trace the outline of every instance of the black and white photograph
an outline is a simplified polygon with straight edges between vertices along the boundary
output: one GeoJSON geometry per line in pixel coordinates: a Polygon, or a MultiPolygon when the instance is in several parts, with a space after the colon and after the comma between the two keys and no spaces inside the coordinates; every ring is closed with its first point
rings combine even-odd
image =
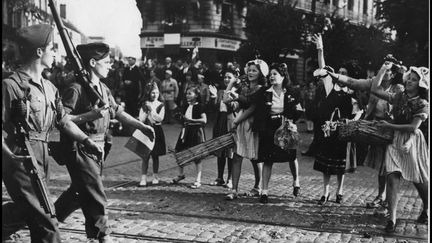
{"type": "Polygon", "coordinates": [[[148,242],[247,243],[430,243],[430,157],[429,136],[430,2],[426,0],[2,0],[2,243],[144,243],[148,242]]]}

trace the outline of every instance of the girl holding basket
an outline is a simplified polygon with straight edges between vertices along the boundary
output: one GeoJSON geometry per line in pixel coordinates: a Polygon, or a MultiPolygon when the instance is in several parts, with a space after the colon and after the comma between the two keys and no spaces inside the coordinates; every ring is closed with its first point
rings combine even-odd
{"type": "MultiPolygon", "coordinates": [[[[200,99],[200,91],[196,86],[192,86],[187,89],[186,96],[187,104],[182,108],[183,127],[179,136],[175,149],[176,153],[199,144],[205,141],[205,136],[203,127],[207,122],[207,118],[203,106],[199,103],[200,99]]],[[[194,189],[201,187],[202,164],[201,160],[195,161],[196,169],[196,179],[195,183],[190,187],[194,189]]],[[[179,167],[179,175],[173,179],[173,183],[177,183],[185,178],[184,171],[183,167],[179,167]]]]}

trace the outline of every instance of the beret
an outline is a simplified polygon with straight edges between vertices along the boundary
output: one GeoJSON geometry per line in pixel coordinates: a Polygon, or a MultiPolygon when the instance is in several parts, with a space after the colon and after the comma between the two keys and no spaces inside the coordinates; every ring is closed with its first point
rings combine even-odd
{"type": "Polygon", "coordinates": [[[27,27],[23,27],[17,30],[16,35],[17,33],[18,42],[20,43],[21,47],[34,48],[44,47],[48,45],[53,39],[53,32],[54,28],[50,25],[46,24],[35,24],[37,25],[32,25],[27,27]]]}
{"type": "Polygon", "coordinates": [[[110,49],[108,45],[104,43],[88,43],[90,44],[85,44],[77,45],[77,50],[83,60],[87,61],[93,58],[93,59],[98,60],[102,59],[108,56],[109,54],[110,49]]]}

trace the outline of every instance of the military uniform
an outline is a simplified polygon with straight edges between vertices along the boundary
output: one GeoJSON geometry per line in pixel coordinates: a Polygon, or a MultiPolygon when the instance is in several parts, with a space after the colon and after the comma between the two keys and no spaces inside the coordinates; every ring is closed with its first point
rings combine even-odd
{"type": "MultiPolygon", "coordinates": [[[[39,166],[38,170],[42,172],[45,179],[48,169],[47,157],[48,155],[48,148],[47,144],[49,132],[53,129],[54,125],[61,125],[64,119],[63,113],[57,116],[56,111],[56,101],[59,97],[58,90],[50,81],[42,79],[40,85],[32,80],[30,76],[20,70],[2,81],[2,131],[6,143],[13,153],[17,155],[28,155],[22,142],[17,142],[18,136],[16,128],[13,122],[12,104],[15,100],[26,98],[28,107],[26,120],[29,126],[29,140],[39,166]],[[61,121],[57,120],[60,116],[61,121]]],[[[18,220],[24,219],[30,229],[32,242],[60,242],[60,238],[57,219],[49,217],[40,205],[39,200],[32,186],[32,182],[28,174],[28,169],[24,163],[9,159],[3,154],[2,159],[2,175],[4,183],[9,194],[14,202],[3,205],[2,209],[3,217],[3,224],[12,219],[17,220],[16,215],[19,215],[18,220]],[[15,216],[9,217],[9,213],[15,216]]]]}
{"type": "MultiPolygon", "coordinates": [[[[110,233],[106,210],[107,200],[101,178],[103,163],[96,157],[85,152],[82,147],[71,142],[66,142],[69,147],[65,149],[66,157],[66,165],[71,177],[72,184],[59,198],[55,203],[57,214],[59,221],[63,221],[74,211],[81,207],[85,218],[85,229],[88,238],[100,238],[110,233]]],[[[122,111],[115,101],[108,87],[104,83],[100,82],[95,88],[101,95],[105,103],[109,105],[109,113],[107,113],[101,118],[78,125],[92,140],[104,147],[105,139],[108,134],[110,119],[114,118],[117,113],[122,111]]],[[[92,103],[83,87],[79,83],[74,83],[66,89],[62,95],[64,107],[66,112],[72,115],[79,115],[91,111],[93,107],[92,103]]],[[[79,52],[85,61],[87,58],[85,53],[79,52]]],[[[99,57],[104,54],[100,53],[99,57]]]]}

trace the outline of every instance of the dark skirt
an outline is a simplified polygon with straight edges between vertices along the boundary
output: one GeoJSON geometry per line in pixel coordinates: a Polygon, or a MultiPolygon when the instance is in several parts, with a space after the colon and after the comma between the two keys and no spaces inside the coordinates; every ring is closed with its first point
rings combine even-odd
{"type": "Polygon", "coordinates": [[[341,141],[337,138],[337,134],[335,133],[329,137],[323,138],[319,145],[316,155],[315,154],[314,170],[320,171],[325,174],[332,175],[339,175],[345,173],[347,149],[347,142],[341,141]]]}
{"type": "Polygon", "coordinates": [[[153,125],[153,126],[155,133],[155,142],[154,147],[151,153],[152,156],[158,156],[165,155],[166,153],[166,146],[164,133],[161,125],[153,125]]]}
{"type": "Polygon", "coordinates": [[[178,152],[194,146],[200,144],[205,141],[205,136],[203,126],[199,125],[188,125],[184,127],[180,133],[177,143],[176,142],[175,152],[178,152]]]}
{"type": "Polygon", "coordinates": [[[282,149],[278,146],[274,144],[274,136],[275,132],[282,124],[282,118],[276,119],[268,119],[267,126],[267,131],[259,133],[259,139],[258,160],[259,162],[270,163],[280,163],[294,161],[296,158],[296,149],[290,149],[286,151],[282,149]]]}
{"type": "MultiPolygon", "coordinates": [[[[227,132],[228,134],[228,125],[227,112],[218,112],[216,122],[213,129],[213,139],[226,134],[227,132]]],[[[218,157],[228,157],[228,153],[229,153],[228,149],[224,149],[215,152],[214,155],[218,157]]]]}

